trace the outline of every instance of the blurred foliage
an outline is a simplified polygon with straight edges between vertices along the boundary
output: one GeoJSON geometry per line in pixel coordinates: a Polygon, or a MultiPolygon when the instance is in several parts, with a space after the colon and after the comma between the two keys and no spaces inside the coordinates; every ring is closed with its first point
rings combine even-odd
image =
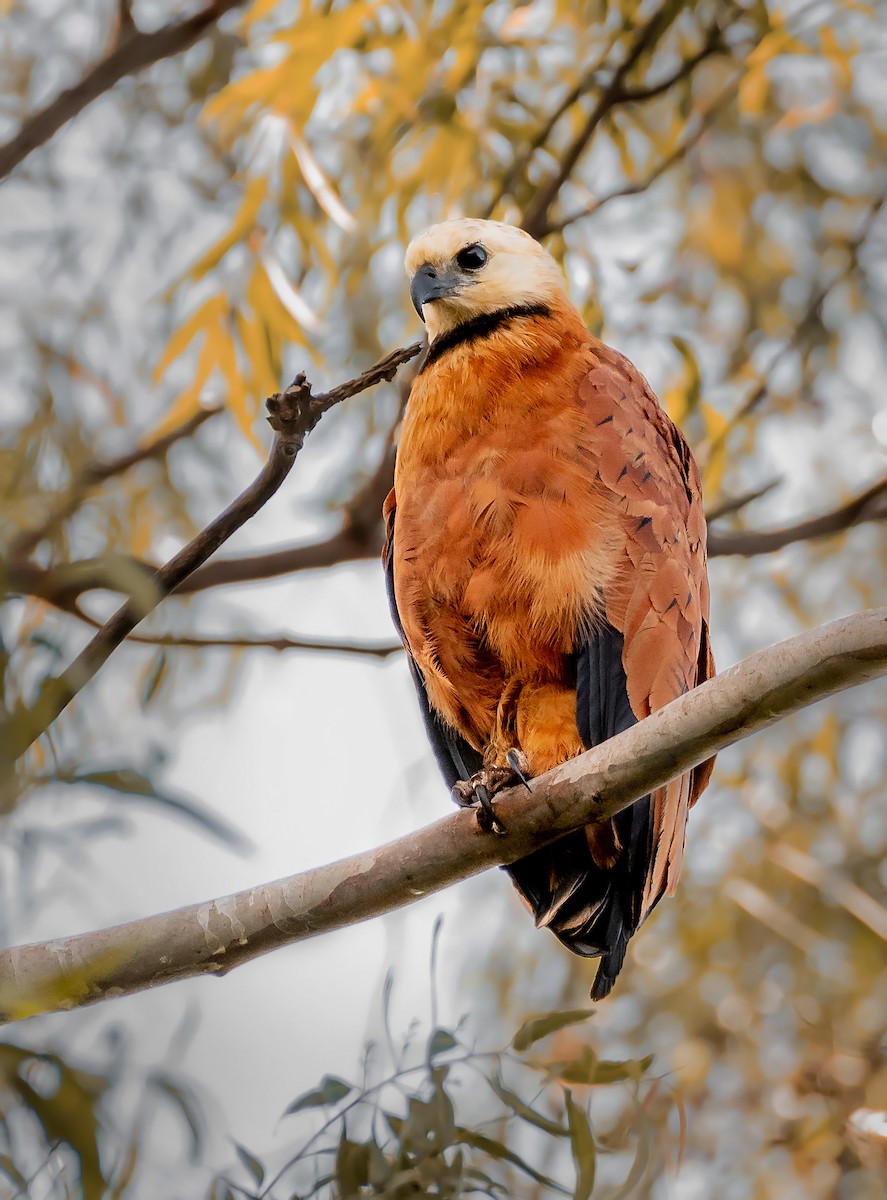
{"type": "Polygon", "coordinates": [[[9,1043],[0,1046],[0,1195],[11,1200],[64,1200],[74,1196],[87,1200],[118,1200],[130,1194],[145,1148],[175,1170],[178,1140],[184,1144],[183,1160],[195,1161],[203,1151],[204,1119],[197,1097],[185,1082],[161,1068],[141,1078],[134,1102],[125,1042],[115,1036],[105,1049],[97,1069],[84,1069],[75,1058],[47,1049],[36,1049],[9,1043]],[[152,1128],[162,1109],[173,1117],[181,1137],[158,1141],[152,1128]]]}
{"type": "MultiPolygon", "coordinates": [[[[255,469],[261,399],[311,358],[318,385],[335,382],[416,333],[399,261],[407,238],[435,219],[461,214],[527,219],[564,265],[589,326],[634,358],[686,431],[702,465],[709,508],[771,488],[721,519],[721,528],[763,528],[831,509],[885,472],[887,341],[887,152],[887,27],[883,5],[850,0],[600,2],[251,0],[188,52],[121,83],[0,184],[0,307],[4,606],[0,619],[3,706],[29,701],[83,640],[81,614],[101,619],[109,600],[144,587],[144,568],[219,509],[255,469]],[[191,437],[97,481],[94,467],[176,428],[209,399],[227,407],[191,437]]],[[[600,1087],[586,1132],[583,1085],[565,1074],[529,1106],[559,1127],[533,1130],[536,1169],[570,1179],[567,1145],[613,1149],[613,1179],[602,1164],[593,1194],[744,1200],[869,1200],[887,1186],[863,1167],[845,1121],[859,1108],[887,1109],[887,757],[883,692],[868,687],[722,755],[714,785],[691,821],[688,865],[679,891],[633,942],[626,973],[593,1022],[555,1031],[551,1061],[598,1071],[597,1047],[611,1060],[653,1061],[663,1085],[644,1094],[600,1087]],[[649,1167],[625,1190],[631,1167],[614,1150],[643,1125],[649,1167]]],[[[190,706],[228,702],[238,666],[170,646],[127,651],[5,782],[2,800],[13,844],[26,856],[29,805],[49,781],[166,797],[152,745],[165,742],[190,706]]],[[[885,528],[869,523],[842,537],[792,546],[771,557],[713,562],[713,625],[719,663],[843,612],[885,601],[885,528]]],[[[329,1109],[330,1194],[369,1169],[456,1180],[480,1170],[515,1195],[547,1194],[479,1145],[460,1143],[449,1105],[460,1044],[422,1060],[415,1131],[431,1118],[451,1122],[418,1153],[408,1107],[386,1122],[379,1093],[355,1086],[329,1109]],[[353,1102],[365,1126],[337,1120],[353,1102]]],[[[116,14],[109,0],[81,5],[15,0],[0,23],[0,137],[86,70],[110,43],[116,14]]],[[[537,1008],[573,1010],[588,986],[588,968],[530,930],[505,888],[493,946],[478,926],[465,972],[477,1021],[492,1030],[537,1008]]],[[[323,424],[311,440],[326,469],[308,500],[323,530],[379,468],[400,408],[396,387],[362,396],[323,424]]],[[[210,596],[169,602],[148,630],[176,634],[205,628],[210,596]]],[[[132,13],[148,29],[176,14],[174,3],[142,0],[132,13]]],[[[30,1129],[65,1141],[42,1124],[32,1096],[30,1129]]],[[[571,1188],[590,1188],[583,1163],[571,1188]]]]}
{"type": "Polygon", "coordinates": [[[588,1010],[549,1013],[528,1019],[505,1049],[489,1052],[467,1044],[458,1029],[434,1028],[423,1047],[418,1042],[416,1025],[398,1047],[389,1034],[386,1047],[368,1043],[360,1084],[329,1076],[288,1105],[283,1117],[298,1115],[314,1127],[294,1151],[272,1166],[236,1143],[239,1170],[220,1173],[210,1191],[211,1200],[273,1200],[277,1198],[347,1200],[370,1195],[399,1200],[414,1196],[458,1198],[473,1195],[496,1197],[565,1196],[588,1200],[594,1190],[599,1166],[624,1173],[620,1193],[629,1196],[644,1178],[649,1163],[652,1132],[649,1110],[662,1107],[661,1083],[645,1078],[651,1061],[601,1061],[585,1046],[579,1059],[558,1060],[535,1046],[567,1024],[574,1025],[594,1015],[588,1010]],[[595,1134],[590,1113],[594,1096],[617,1085],[624,1112],[620,1128],[601,1141],[595,1134]]]}

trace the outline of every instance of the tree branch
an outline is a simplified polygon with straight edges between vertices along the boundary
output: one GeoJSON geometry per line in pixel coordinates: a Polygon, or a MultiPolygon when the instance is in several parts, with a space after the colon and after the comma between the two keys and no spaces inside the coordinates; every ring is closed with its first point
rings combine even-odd
{"type": "Polygon", "coordinates": [[[0,148],[0,180],[5,177],[34,150],[44,144],[91,103],[125,77],[139,72],[159,61],[185,51],[211,29],[225,13],[241,4],[244,0],[214,0],[192,16],[173,21],[153,32],[144,33],[132,28],[122,28],[113,50],[74,85],[63,92],[40,111],[27,119],[18,134],[0,148]]]}
{"type": "Polygon", "coordinates": [[[49,536],[82,505],[83,501],[93,488],[147,460],[163,457],[169,449],[179,441],[191,436],[208,420],[222,410],[218,408],[204,408],[188,420],[165,435],[115,458],[107,460],[94,460],[86,465],[57,508],[35,529],[22,531],[10,545],[9,556],[12,561],[25,560],[44,539],[49,536]]]}
{"type": "Polygon", "coordinates": [[[110,618],[68,668],[57,677],[44,681],[37,699],[30,708],[19,706],[0,724],[0,763],[9,765],[19,758],[64,710],[77,693],[87,684],[131,631],[275,494],[289,473],[306,437],[328,410],[340,402],[394,376],[399,366],[415,357],[422,350],[422,343],[415,343],[390,354],[356,378],[314,397],[302,373],[287,390],[270,397],[266,402],[275,434],[266,464],[254,481],[230,506],[150,578],[143,594],[131,599],[110,618]]]}
{"type": "MultiPolygon", "coordinates": [[[[305,638],[294,638],[288,635],[264,636],[199,636],[170,634],[144,635],[133,633],[127,637],[127,643],[147,646],[192,649],[223,648],[230,649],[247,649],[264,648],[280,652],[291,650],[338,653],[384,659],[403,651],[403,643],[367,643],[305,638]]],[[[100,624],[78,609],[76,615],[95,628],[101,628],[100,624]]]]}
{"type": "Polygon", "coordinates": [[[611,109],[617,105],[624,90],[625,79],[646,51],[653,46],[676,17],[681,6],[665,3],[639,31],[624,60],[616,69],[610,82],[603,90],[582,128],[567,148],[553,177],[539,188],[524,214],[521,228],[540,240],[548,231],[548,214],[561,189],[570,177],[598,127],[611,109]]]}
{"type": "Polygon", "coordinates": [[[8,1021],[38,1013],[73,1008],[200,974],[220,975],[272,949],[381,915],[492,867],[508,863],[584,824],[608,819],[647,793],[726,747],[829,695],[887,674],[887,607],[847,617],[765,649],[678,699],[629,730],[532,782],[529,793],[523,786],[500,794],[496,809],[508,832],[501,837],[481,832],[473,814],[463,809],[421,830],[365,854],[232,895],[92,933],[7,950],[0,955],[0,1019],[8,1021]]]}
{"type": "MultiPolygon", "coordinates": [[[[386,457],[375,476],[356,500],[354,511],[362,514],[359,524],[347,521],[344,528],[325,541],[221,559],[201,567],[179,585],[175,595],[189,594],[222,585],[256,581],[345,562],[366,560],[375,556],[381,547],[382,531],[379,510],[392,481],[393,465],[386,457]]],[[[836,534],[865,523],[887,520],[887,476],[855,498],[827,514],[775,530],[723,532],[710,527],[713,522],[746,506],[772,489],[773,483],[727,502],[709,513],[708,557],[736,556],[750,557],[775,552],[794,542],[808,541],[836,534]]],[[[45,600],[66,611],[77,612],[76,601],[82,594],[95,589],[121,590],[121,576],[151,578],[158,568],[136,559],[122,557],[79,561],[47,569],[31,563],[9,565],[8,580],[10,588],[45,600]]]]}
{"type": "Polygon", "coordinates": [[[736,87],[731,86],[711,107],[701,118],[697,129],[689,136],[642,179],[615,190],[593,201],[581,209],[576,210],[559,220],[546,222],[545,231],[548,235],[562,232],[567,227],[598,212],[614,200],[641,194],[648,190],[658,179],[685,158],[711,127],[714,120],[732,97],[736,87]]]}
{"type": "Polygon", "coordinates": [[[708,535],[708,553],[710,557],[734,555],[748,557],[775,552],[795,542],[812,540],[845,531],[859,524],[887,519],[887,475],[856,497],[829,513],[772,531],[754,531],[722,532],[710,529],[708,535]]]}

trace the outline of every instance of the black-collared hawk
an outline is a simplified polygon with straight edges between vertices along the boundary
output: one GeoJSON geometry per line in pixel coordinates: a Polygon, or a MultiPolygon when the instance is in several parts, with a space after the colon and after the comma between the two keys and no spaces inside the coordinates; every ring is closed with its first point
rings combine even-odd
{"type": "MultiPolygon", "coordinates": [[[[692,453],[640,374],[623,356],[590,335],[568,297],[560,267],[533,238],[513,226],[482,220],[453,220],[436,225],[410,243],[405,259],[413,302],[427,329],[429,349],[411,391],[400,437],[393,490],[385,505],[387,532],[384,560],[393,614],[409,657],[430,741],[447,783],[463,802],[477,797],[490,818],[489,794],[522,774],[538,775],[633,725],[714,673],[707,628],[709,601],[700,478],[692,453]]],[[[588,825],[507,868],[537,920],[577,954],[602,958],[591,993],[596,1000],[608,994],[624,960],[628,940],[664,893],[674,893],[681,867],[688,811],[708,782],[709,762],[654,792],[607,823],[588,825]]]]}

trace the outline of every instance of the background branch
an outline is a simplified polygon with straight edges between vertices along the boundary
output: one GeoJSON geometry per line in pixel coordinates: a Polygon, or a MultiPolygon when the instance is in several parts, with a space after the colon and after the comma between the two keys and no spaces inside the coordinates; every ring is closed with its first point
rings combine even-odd
{"type": "Polygon", "coordinates": [[[110,618],[68,668],[58,676],[45,681],[33,706],[16,708],[0,726],[0,762],[7,765],[19,758],[64,710],[77,693],[88,683],[128,634],[222,544],[274,495],[290,472],[307,435],[331,407],[381,381],[392,379],[399,366],[415,357],[423,347],[419,342],[392,352],[361,375],[314,397],[302,373],[285,392],[275,394],[266,401],[275,435],[267,461],[256,479],[232,504],[151,577],[150,586],[137,600],[131,599],[110,618]]]}
{"type": "Polygon", "coordinates": [[[91,490],[112,478],[124,473],[143,461],[160,458],[176,443],[191,436],[208,420],[222,410],[218,408],[204,408],[167,434],[117,457],[106,460],[95,460],[87,464],[71,486],[67,495],[39,526],[22,532],[11,544],[9,555],[13,561],[27,558],[45,538],[51,535],[60,525],[77,511],[91,490]]]}
{"type": "Polygon", "coordinates": [[[644,54],[652,48],[676,18],[682,6],[667,2],[639,31],[624,60],[616,69],[610,82],[603,90],[582,128],[562,154],[557,172],[539,188],[524,214],[522,228],[539,240],[547,234],[549,213],[561,190],[570,177],[602,121],[619,102],[625,90],[626,77],[644,54]]]}
{"type": "MultiPolygon", "coordinates": [[[[148,646],[193,649],[222,648],[233,649],[247,649],[264,648],[279,651],[296,650],[339,653],[384,659],[402,651],[403,643],[367,643],[306,638],[294,638],[285,634],[264,636],[234,635],[229,636],[158,634],[154,635],[131,633],[125,640],[129,643],[148,646]]],[[[101,624],[78,609],[75,614],[94,628],[101,628],[101,624]]]]}
{"type": "Polygon", "coordinates": [[[121,23],[114,48],[72,87],[67,89],[36,114],[27,119],[18,133],[0,148],[0,180],[7,175],[34,150],[44,144],[91,103],[125,77],[139,72],[159,61],[185,51],[211,29],[225,13],[241,4],[244,0],[214,0],[192,16],[173,21],[155,31],[147,33],[138,31],[131,21],[121,23]]]}
{"type": "MultiPolygon", "coordinates": [[[[319,542],[293,546],[211,561],[188,577],[175,590],[176,595],[190,594],[218,586],[261,580],[350,561],[371,559],[379,553],[382,544],[381,505],[393,479],[393,450],[383,460],[374,476],[346,510],[342,530],[319,542]]],[[[794,542],[810,541],[840,533],[861,524],[887,520],[887,476],[856,497],[828,513],[774,530],[721,531],[710,527],[708,537],[708,557],[738,556],[752,557],[777,551],[794,542]]],[[[13,563],[8,568],[8,585],[13,589],[42,599],[64,610],[79,614],[75,601],[88,591],[99,589],[121,590],[121,578],[152,577],[158,568],[137,559],[121,556],[112,558],[88,560],[47,568],[31,563],[13,563]]],[[[770,482],[764,487],[724,503],[708,515],[710,523],[741,509],[776,486],[770,482]]]]}
{"type": "Polygon", "coordinates": [[[862,523],[887,519],[887,475],[856,497],[829,513],[770,531],[750,531],[722,532],[710,529],[708,535],[708,552],[710,557],[734,555],[748,557],[775,552],[792,543],[812,540],[844,531],[862,523]]]}
{"type": "Polygon", "coordinates": [[[8,950],[0,954],[0,1018],[7,1021],[35,1013],[78,1007],[198,974],[220,975],[272,949],[391,911],[497,864],[505,864],[589,821],[607,819],[653,789],[731,744],[820,699],[887,673],[887,608],[855,614],[765,649],[683,696],[624,733],[532,782],[531,792],[522,787],[502,793],[496,808],[508,832],[501,837],[480,832],[474,815],[463,809],[417,832],[365,854],[229,896],[92,933],[8,950]]]}

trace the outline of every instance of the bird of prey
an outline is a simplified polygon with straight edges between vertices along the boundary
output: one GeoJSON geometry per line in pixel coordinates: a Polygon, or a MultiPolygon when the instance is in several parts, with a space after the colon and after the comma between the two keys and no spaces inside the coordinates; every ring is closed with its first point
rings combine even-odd
{"type": "MultiPolygon", "coordinates": [[[[429,349],[409,395],[397,455],[394,486],[384,507],[387,535],[383,559],[394,620],[406,648],[429,739],[447,783],[461,803],[479,802],[478,816],[496,828],[489,797],[517,779],[538,775],[617,734],[714,674],[707,627],[706,531],[698,470],[687,444],[632,363],[591,335],[568,297],[560,267],[533,237],[505,223],[466,219],[439,223],[412,241],[405,255],[413,302],[428,331],[429,349]]],[[[588,825],[514,863],[507,869],[537,919],[575,953],[601,959],[591,993],[595,1000],[608,994],[622,965],[628,941],[664,893],[674,893],[682,863],[688,810],[709,781],[711,761],[656,790],[608,822],[588,825]]]]}

